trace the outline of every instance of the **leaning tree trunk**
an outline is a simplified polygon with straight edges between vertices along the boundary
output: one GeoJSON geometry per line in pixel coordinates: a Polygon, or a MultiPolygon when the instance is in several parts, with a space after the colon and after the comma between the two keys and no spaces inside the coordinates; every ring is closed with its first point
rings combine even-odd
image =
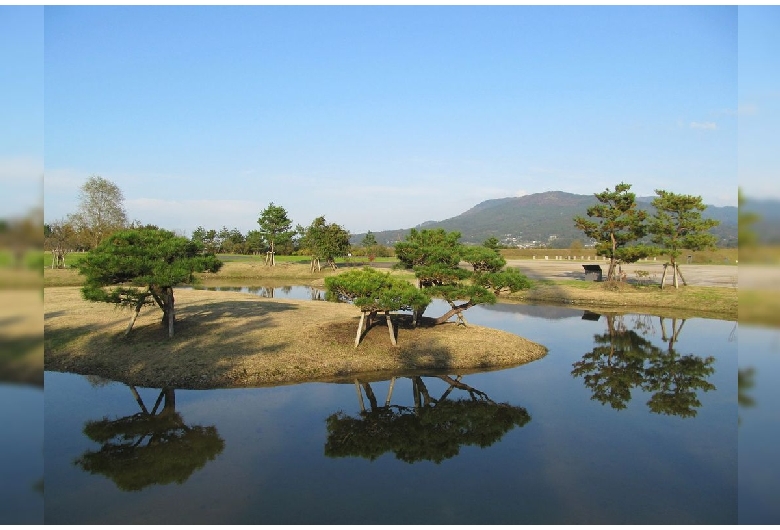
{"type": "Polygon", "coordinates": [[[471,307],[475,305],[470,301],[463,304],[456,305],[450,302],[452,309],[440,317],[435,320],[434,324],[437,325],[442,324],[446,322],[454,315],[458,315],[459,322],[465,324],[465,319],[459,314],[471,307]]]}

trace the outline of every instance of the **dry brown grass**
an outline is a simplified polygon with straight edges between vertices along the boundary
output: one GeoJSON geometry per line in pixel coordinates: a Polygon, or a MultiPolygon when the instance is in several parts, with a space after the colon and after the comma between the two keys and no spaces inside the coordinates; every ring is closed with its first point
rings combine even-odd
{"type": "Polygon", "coordinates": [[[17,289],[0,291],[0,382],[31,384],[39,386],[43,386],[43,338],[42,293],[40,289],[17,289]]]}
{"type": "MultiPolygon", "coordinates": [[[[308,264],[280,262],[273,267],[266,266],[261,262],[256,263],[246,262],[226,262],[218,273],[210,273],[196,274],[199,283],[204,286],[236,286],[259,285],[263,286],[300,285],[323,286],[325,277],[343,272],[348,269],[343,266],[336,271],[325,267],[319,272],[312,273],[308,264]]],[[[45,268],[43,272],[43,287],[78,286],[83,285],[83,277],[79,275],[77,269],[72,268],[64,269],[55,269],[45,268]]],[[[411,272],[398,271],[387,268],[382,270],[389,272],[394,276],[405,278],[411,281],[415,278],[411,272]]]]}
{"type": "Polygon", "coordinates": [[[0,268],[0,289],[4,290],[33,289],[41,289],[43,278],[40,271],[24,269],[0,268]]]}
{"type": "Polygon", "coordinates": [[[464,371],[514,366],[540,358],[547,353],[544,347],[507,332],[474,326],[465,329],[452,324],[434,327],[398,326],[398,347],[392,347],[383,319],[368,331],[359,348],[352,346],[360,312],[351,305],[320,302],[263,299],[243,293],[184,290],[176,290],[177,320],[175,337],[169,340],[160,322],[161,312],[153,308],[144,308],[129,337],[122,336],[131,312],[114,309],[109,305],[83,301],[77,287],[55,287],[44,289],[45,369],[98,375],[132,384],[151,387],[200,388],[256,386],[342,378],[351,374],[383,372],[409,372],[435,368],[464,371]]]}
{"type": "Polygon", "coordinates": [[[671,286],[660,289],[658,285],[641,286],[622,282],[609,282],[556,281],[554,282],[536,282],[532,289],[508,295],[506,299],[527,302],[546,302],[598,308],[609,307],[617,307],[624,311],[639,312],[646,310],[656,313],[668,311],[736,321],[738,312],[738,292],[736,288],[683,286],[677,289],[671,286]]]}

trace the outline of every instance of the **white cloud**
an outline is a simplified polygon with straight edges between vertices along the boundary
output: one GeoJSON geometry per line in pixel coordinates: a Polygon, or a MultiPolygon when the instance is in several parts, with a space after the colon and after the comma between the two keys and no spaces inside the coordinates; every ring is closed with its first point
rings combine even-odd
{"type": "Polygon", "coordinates": [[[737,112],[739,116],[751,116],[757,114],[758,110],[757,105],[750,103],[743,103],[738,105],[738,110],[737,112]]]}
{"type": "Polygon", "coordinates": [[[13,218],[27,215],[31,208],[42,206],[42,181],[43,165],[42,161],[33,157],[0,157],[0,218],[13,218]]]}
{"type": "Polygon", "coordinates": [[[693,129],[710,130],[716,130],[718,125],[714,122],[690,122],[689,126],[693,129]]]}
{"type": "Polygon", "coordinates": [[[44,187],[46,192],[61,191],[72,192],[74,196],[78,196],[78,191],[90,175],[81,171],[69,169],[57,169],[55,170],[46,170],[44,174],[44,187]]]}
{"type": "Polygon", "coordinates": [[[137,219],[144,223],[156,224],[165,228],[183,230],[189,232],[200,225],[207,228],[236,227],[245,231],[254,223],[264,206],[257,201],[235,200],[210,200],[206,199],[188,200],[168,200],[149,198],[125,200],[125,205],[129,219],[137,219]]]}
{"type": "Polygon", "coordinates": [[[43,164],[42,160],[32,157],[0,157],[0,181],[7,181],[16,183],[34,181],[39,184],[43,171],[43,164]]]}

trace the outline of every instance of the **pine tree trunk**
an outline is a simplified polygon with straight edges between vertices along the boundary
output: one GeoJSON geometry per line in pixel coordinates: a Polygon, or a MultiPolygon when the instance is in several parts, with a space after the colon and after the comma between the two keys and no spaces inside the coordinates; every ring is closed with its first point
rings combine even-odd
{"type": "Polygon", "coordinates": [[[175,398],[175,389],[168,388],[164,388],[160,391],[164,394],[164,402],[163,409],[160,413],[161,416],[166,416],[175,414],[176,401],[175,398]]]}
{"type": "Polygon", "coordinates": [[[373,411],[377,409],[378,407],[377,401],[369,382],[361,383],[364,390],[365,395],[369,402],[370,410],[373,411]]]}
{"type": "Polygon", "coordinates": [[[614,278],[615,265],[615,261],[614,257],[610,257],[610,263],[607,274],[607,281],[613,280],[614,278]]]}
{"type": "Polygon", "coordinates": [[[451,304],[452,309],[440,317],[435,320],[434,324],[437,325],[442,324],[448,321],[452,316],[461,313],[474,305],[470,302],[465,303],[457,306],[451,304]]]}
{"type": "Polygon", "coordinates": [[[173,288],[171,287],[166,288],[167,292],[168,317],[167,321],[169,338],[172,338],[174,335],[174,328],[175,316],[174,301],[173,288]]]}
{"type": "Polygon", "coordinates": [[[615,256],[617,244],[615,237],[613,233],[611,233],[610,236],[612,247],[612,251],[610,257],[610,265],[608,271],[607,277],[607,281],[613,280],[615,271],[616,260],[615,256]]]}

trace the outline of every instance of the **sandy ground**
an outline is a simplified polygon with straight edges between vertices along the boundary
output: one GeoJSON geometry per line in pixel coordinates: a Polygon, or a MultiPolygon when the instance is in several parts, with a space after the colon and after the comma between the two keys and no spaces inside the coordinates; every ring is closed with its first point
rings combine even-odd
{"type": "MultiPolygon", "coordinates": [[[[608,262],[601,261],[540,259],[532,260],[508,260],[507,265],[518,268],[525,275],[532,279],[549,279],[553,280],[574,279],[584,279],[585,275],[583,265],[600,265],[605,276],[608,268],[608,262]]],[[[734,265],[711,265],[681,264],[680,269],[688,285],[695,286],[708,286],[733,287],[737,285],[738,278],[742,281],[742,274],[738,274],[738,267],[734,265]]],[[[629,280],[637,279],[636,271],[641,270],[649,272],[649,277],[659,283],[663,273],[663,262],[650,260],[621,266],[629,280]]],[[[767,272],[762,272],[763,281],[769,282],[771,277],[767,272]]],[[[667,276],[667,283],[670,284],[671,269],[667,276]]],[[[776,271],[780,271],[780,268],[770,268],[769,272],[776,271]]],[[[780,276],[775,272],[776,278],[780,276]]],[[[757,272],[754,276],[759,277],[757,272]]]]}

